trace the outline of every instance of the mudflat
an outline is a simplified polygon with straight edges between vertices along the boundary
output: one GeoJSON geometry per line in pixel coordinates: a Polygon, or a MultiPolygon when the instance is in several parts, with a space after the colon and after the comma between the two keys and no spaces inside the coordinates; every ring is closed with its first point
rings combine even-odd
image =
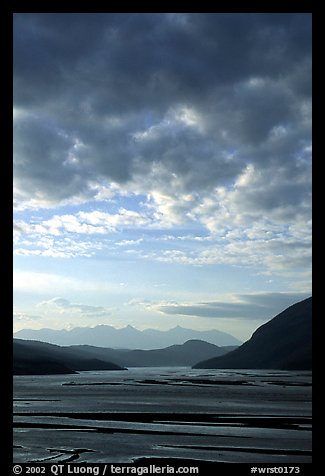
{"type": "Polygon", "coordinates": [[[311,446],[311,372],[305,371],[241,370],[205,370],[172,367],[166,368],[133,368],[126,371],[110,371],[84,372],[74,375],[14,376],[14,462],[95,462],[130,463],[144,460],[172,459],[176,458],[197,461],[267,463],[307,463],[312,461],[311,446]]]}

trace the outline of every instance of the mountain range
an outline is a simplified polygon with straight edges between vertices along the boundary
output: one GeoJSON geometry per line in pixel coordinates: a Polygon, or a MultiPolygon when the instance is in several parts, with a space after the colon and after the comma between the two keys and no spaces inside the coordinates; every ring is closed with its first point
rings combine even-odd
{"type": "Polygon", "coordinates": [[[201,340],[219,346],[237,346],[243,343],[231,335],[218,330],[198,331],[185,328],[178,326],[172,329],[166,331],[162,331],[151,329],[140,331],[130,325],[120,329],[107,325],[99,325],[95,327],[79,327],[68,330],[38,329],[40,330],[27,329],[23,329],[13,334],[15,338],[41,341],[63,346],[76,345],[82,345],[86,344],[98,347],[133,349],[141,349],[145,350],[163,348],[177,344],[182,344],[189,340],[201,340]]]}
{"type": "MultiPolygon", "coordinates": [[[[77,345],[63,346],[32,340],[14,339],[14,374],[74,373],[79,370],[122,370],[126,367],[167,366],[192,366],[197,369],[214,368],[301,370],[309,370],[312,366],[312,298],[310,297],[287,308],[265,324],[259,327],[248,341],[240,346],[224,346],[220,347],[208,342],[197,339],[191,339],[182,344],[176,344],[161,348],[164,336],[168,340],[172,335],[180,337],[195,331],[178,327],[167,331],[139,331],[129,326],[120,330],[105,326],[98,326],[94,328],[79,328],[72,331],[81,330],[87,338],[91,335],[96,337],[98,330],[102,329],[105,338],[112,333],[111,328],[115,331],[116,336],[132,334],[136,339],[141,337],[148,344],[148,334],[154,337],[161,336],[159,348],[150,350],[126,349],[126,342],[123,346],[119,340],[115,341],[115,345],[120,344],[122,348],[112,348],[87,345],[77,345]],[[94,330],[96,334],[87,333],[94,330]]],[[[52,331],[64,336],[80,337],[79,332],[65,331],[52,331]]],[[[50,330],[44,329],[40,331],[32,331],[42,335],[50,330]]],[[[17,334],[26,335],[26,331],[21,331],[17,334]]],[[[218,331],[210,332],[219,334],[218,331]]]]}
{"type": "Polygon", "coordinates": [[[212,358],[194,365],[194,368],[225,368],[230,369],[235,368],[295,370],[309,370],[312,366],[312,296],[291,306],[257,329],[249,340],[236,349],[225,355],[212,358]]]}
{"type": "Polygon", "coordinates": [[[181,366],[191,366],[199,360],[221,355],[232,350],[233,346],[219,347],[201,340],[190,340],[181,345],[174,345],[164,349],[146,350],[129,350],[102,348],[87,345],[63,347],[42,342],[14,339],[13,345],[14,369],[14,374],[73,373],[78,370],[121,370],[126,367],[181,366]]]}

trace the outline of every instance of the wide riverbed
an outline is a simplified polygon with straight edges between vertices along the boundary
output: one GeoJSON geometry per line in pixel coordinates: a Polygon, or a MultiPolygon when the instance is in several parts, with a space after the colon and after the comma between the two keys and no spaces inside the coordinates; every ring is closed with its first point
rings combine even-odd
{"type": "Polygon", "coordinates": [[[175,458],[222,462],[273,463],[281,464],[311,462],[311,372],[264,371],[258,370],[195,370],[188,368],[170,368],[131,368],[127,371],[113,371],[81,372],[75,375],[35,376],[14,376],[14,462],[93,462],[132,463],[141,458],[175,458]]]}

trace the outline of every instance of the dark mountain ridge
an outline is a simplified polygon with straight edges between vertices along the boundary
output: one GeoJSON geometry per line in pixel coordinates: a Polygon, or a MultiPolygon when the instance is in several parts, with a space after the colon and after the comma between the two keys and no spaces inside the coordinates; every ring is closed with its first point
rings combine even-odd
{"type": "Polygon", "coordinates": [[[98,357],[100,359],[108,359],[112,360],[120,365],[127,367],[144,367],[183,366],[191,366],[196,363],[198,358],[209,358],[218,355],[222,355],[234,349],[237,346],[228,346],[220,347],[198,339],[192,339],[180,345],[173,345],[162,349],[142,350],[109,349],[100,347],[88,346],[69,346],[70,351],[79,350],[85,354],[98,357]]]}
{"type": "Polygon", "coordinates": [[[35,341],[29,341],[14,339],[13,346],[13,373],[17,375],[36,374],[48,374],[75,373],[79,370],[123,370],[122,367],[112,362],[101,360],[92,356],[83,355],[81,352],[71,353],[59,346],[51,344],[35,341]]]}
{"type": "Polygon", "coordinates": [[[174,345],[164,349],[146,350],[131,350],[113,349],[88,346],[74,346],[62,347],[52,344],[36,341],[30,341],[14,339],[14,373],[21,374],[25,371],[33,372],[38,369],[42,369],[48,367],[50,371],[60,370],[58,365],[62,365],[62,373],[66,373],[69,369],[73,371],[80,370],[117,370],[127,367],[133,367],[192,366],[198,359],[205,359],[228,352],[234,348],[233,346],[219,347],[203,341],[197,340],[191,340],[181,345],[174,345]],[[37,368],[37,362],[43,364],[37,368]]]}
{"type": "Polygon", "coordinates": [[[193,368],[238,368],[296,370],[309,370],[312,366],[312,296],[289,307],[276,316],[265,324],[261,326],[254,332],[249,340],[236,349],[225,355],[217,357],[197,363],[193,368]]]}

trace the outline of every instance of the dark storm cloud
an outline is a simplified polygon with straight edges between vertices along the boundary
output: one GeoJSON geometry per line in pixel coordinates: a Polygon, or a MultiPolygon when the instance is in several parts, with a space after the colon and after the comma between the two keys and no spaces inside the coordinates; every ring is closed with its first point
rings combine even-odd
{"type": "Polygon", "coordinates": [[[14,50],[15,172],[16,187],[26,195],[58,200],[89,193],[89,182],[103,178],[122,184],[136,182],[138,186],[160,188],[160,173],[165,178],[176,174],[179,178],[177,186],[187,192],[206,192],[218,185],[226,185],[234,181],[249,163],[256,164],[264,178],[264,204],[256,190],[242,200],[253,200],[266,209],[273,206],[267,196],[268,173],[274,176],[281,165],[276,200],[283,206],[287,205],[289,195],[297,205],[305,200],[309,162],[299,163],[300,177],[293,194],[286,187],[288,176],[293,176],[302,150],[310,141],[310,98],[311,14],[55,14],[14,14],[14,50]],[[187,108],[195,119],[187,118],[183,108],[187,108]]]}
{"type": "Polygon", "coordinates": [[[281,78],[294,70],[302,62],[310,58],[310,16],[295,14],[274,15],[236,14],[204,14],[176,15],[155,14],[15,14],[14,64],[16,81],[27,82],[29,88],[23,92],[20,87],[15,90],[18,105],[30,100],[33,105],[39,96],[49,99],[55,90],[61,93],[68,87],[67,96],[73,93],[73,85],[94,99],[94,109],[102,107],[105,114],[109,111],[133,110],[135,106],[156,109],[159,105],[166,109],[171,101],[202,101],[202,96],[208,98],[213,90],[221,85],[228,86],[251,76],[281,78]],[[107,104],[105,100],[114,98],[115,93],[124,93],[111,104],[107,104]],[[104,96],[104,101],[95,101],[104,96]]]}
{"type": "Polygon", "coordinates": [[[47,118],[32,118],[19,119],[14,127],[15,143],[15,154],[16,158],[15,163],[16,184],[22,191],[27,186],[31,187],[30,193],[40,198],[54,195],[59,199],[80,193],[83,187],[83,182],[78,174],[76,174],[73,167],[66,162],[73,147],[73,139],[62,132],[55,123],[47,118]]]}

